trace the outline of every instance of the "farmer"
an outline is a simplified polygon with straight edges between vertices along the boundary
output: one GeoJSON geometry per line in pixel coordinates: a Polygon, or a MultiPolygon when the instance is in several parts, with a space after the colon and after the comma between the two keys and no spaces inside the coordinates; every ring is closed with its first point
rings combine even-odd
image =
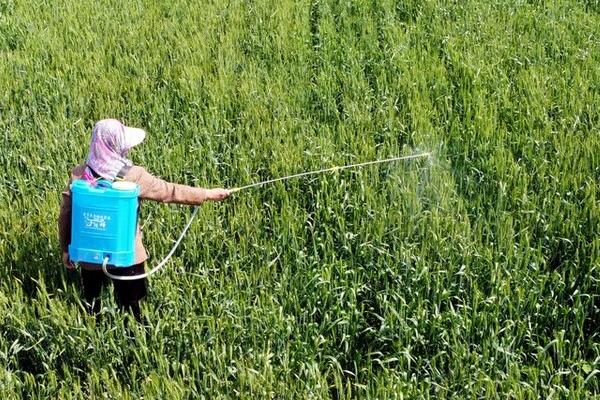
{"type": "MultiPolygon", "coordinates": [[[[221,188],[209,189],[188,186],[167,182],[152,175],[143,168],[132,164],[126,157],[130,149],[142,142],[146,134],[144,130],[125,126],[116,119],[104,119],[96,123],[93,129],[89,152],[86,164],[75,167],[71,172],[71,180],[84,179],[93,184],[100,178],[112,181],[120,179],[138,184],[140,188],[139,198],[167,203],[198,205],[206,201],[220,201],[229,197],[230,191],[221,188]]],[[[100,296],[102,288],[110,279],[102,272],[100,264],[80,263],[84,299],[91,315],[100,312],[100,296]]],[[[141,320],[139,301],[145,297],[147,292],[146,278],[127,281],[113,280],[116,301],[122,310],[129,310],[137,320],[141,320]]],[[[69,186],[62,193],[62,201],[58,220],[59,240],[62,253],[62,261],[70,271],[76,267],[69,257],[68,249],[71,239],[71,192],[69,186]]],[[[135,264],[129,267],[110,268],[112,274],[132,276],[144,273],[144,264],[148,257],[146,250],[142,242],[142,235],[138,224],[135,240],[135,264]]]]}

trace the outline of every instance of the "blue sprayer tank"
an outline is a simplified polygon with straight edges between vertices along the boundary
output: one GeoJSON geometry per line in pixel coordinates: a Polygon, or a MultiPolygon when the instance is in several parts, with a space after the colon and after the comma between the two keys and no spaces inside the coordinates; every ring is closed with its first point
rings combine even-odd
{"type": "Polygon", "coordinates": [[[106,256],[109,260],[108,264],[118,267],[127,267],[134,265],[135,255],[134,248],[137,224],[139,185],[131,182],[113,182],[101,180],[94,186],[85,180],[73,180],[71,185],[72,201],[71,234],[71,243],[69,247],[69,254],[71,261],[102,264],[106,256]]]}

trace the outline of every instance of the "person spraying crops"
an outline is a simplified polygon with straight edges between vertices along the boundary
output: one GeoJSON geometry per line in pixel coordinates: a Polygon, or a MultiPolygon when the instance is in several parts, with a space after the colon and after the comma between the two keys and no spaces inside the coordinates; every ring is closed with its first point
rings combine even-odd
{"type": "MultiPolygon", "coordinates": [[[[59,239],[63,262],[67,269],[75,269],[75,265],[69,251],[70,244],[78,239],[77,235],[86,230],[72,231],[73,192],[75,188],[74,183],[79,183],[78,188],[93,193],[96,187],[99,194],[107,191],[102,189],[107,182],[117,190],[134,188],[136,197],[140,200],[151,200],[166,203],[173,203],[197,206],[206,201],[220,201],[229,197],[231,191],[223,188],[206,189],[168,182],[152,175],[144,167],[134,165],[127,157],[130,150],[144,140],[146,132],[141,129],[128,127],[114,119],[104,119],[96,123],[93,129],[88,157],[85,164],[76,166],[72,171],[69,184],[62,194],[62,199],[58,221],[59,239]]],[[[101,306],[99,298],[103,287],[110,281],[114,282],[115,300],[121,309],[130,311],[139,322],[141,317],[139,303],[147,294],[147,282],[145,278],[130,280],[114,279],[110,277],[144,276],[145,262],[148,258],[137,219],[138,212],[137,203],[133,214],[135,219],[131,236],[131,256],[119,259],[114,255],[114,262],[118,267],[110,264],[110,257],[87,258],[82,255],[80,263],[83,297],[91,314],[97,314],[101,306]],[[106,275],[102,268],[103,262],[110,273],[106,275]]],[[[111,222],[111,216],[83,210],[84,228],[97,234],[107,227],[111,222]]]]}

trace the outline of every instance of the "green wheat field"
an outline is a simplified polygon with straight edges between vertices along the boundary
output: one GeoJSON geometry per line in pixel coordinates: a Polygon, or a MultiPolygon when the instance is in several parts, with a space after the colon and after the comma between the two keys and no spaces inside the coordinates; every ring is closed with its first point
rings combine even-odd
{"type": "MultiPolygon", "coordinates": [[[[260,0],[186,1],[0,0],[0,398],[119,399],[241,398],[246,399],[396,399],[431,398],[568,399],[600,398],[600,1],[501,0],[260,0]],[[243,191],[224,202],[204,205],[168,267],[151,278],[143,310],[147,323],[137,324],[117,309],[110,289],[105,292],[99,321],[87,315],[80,296],[80,273],[67,271],[61,264],[56,225],[60,198],[71,168],[85,159],[94,121],[113,117],[148,131],[147,140],[130,154],[133,161],[166,180],[206,187],[234,187],[289,174],[388,157],[432,152],[429,158],[334,172],[243,191]]],[[[191,214],[190,207],[144,202],[140,219],[152,267],[167,253],[191,214]]]]}

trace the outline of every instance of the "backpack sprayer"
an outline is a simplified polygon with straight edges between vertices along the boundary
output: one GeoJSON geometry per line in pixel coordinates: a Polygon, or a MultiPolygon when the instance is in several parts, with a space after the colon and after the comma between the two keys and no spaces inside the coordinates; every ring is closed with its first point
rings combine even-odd
{"type": "MultiPolygon", "coordinates": [[[[135,254],[134,250],[137,222],[140,186],[132,182],[122,181],[111,182],[101,179],[95,187],[85,180],[76,180],[71,184],[72,198],[72,242],[69,246],[69,258],[75,262],[102,263],[102,271],[111,279],[126,281],[146,278],[161,269],[171,257],[187,232],[197,213],[199,207],[195,206],[189,220],[172,249],[160,263],[147,273],[131,276],[112,275],[107,269],[108,263],[117,268],[128,267],[134,264],[135,254]]],[[[291,179],[333,171],[404,160],[410,160],[425,157],[430,157],[431,153],[426,153],[372,161],[305,172],[251,184],[229,190],[231,193],[291,179]]]]}
{"type": "Polygon", "coordinates": [[[115,267],[127,267],[133,265],[135,257],[134,248],[138,210],[138,198],[141,188],[133,182],[99,180],[94,186],[84,179],[77,179],[71,184],[72,200],[72,216],[71,220],[72,240],[69,246],[69,256],[72,261],[94,263],[101,264],[106,257],[115,267]]]}

